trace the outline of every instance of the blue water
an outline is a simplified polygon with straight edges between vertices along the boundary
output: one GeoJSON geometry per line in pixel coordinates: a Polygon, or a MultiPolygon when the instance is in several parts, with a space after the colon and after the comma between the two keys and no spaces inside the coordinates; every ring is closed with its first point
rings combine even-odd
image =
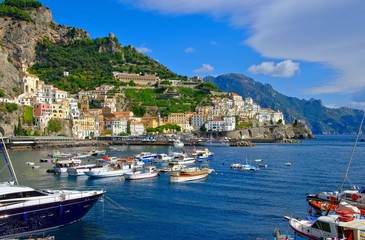
{"type": "MultiPolygon", "coordinates": [[[[254,147],[209,147],[215,154],[213,159],[208,161],[210,167],[217,171],[203,181],[177,184],[171,184],[168,180],[168,173],[163,173],[156,179],[133,181],[126,181],[116,178],[96,179],[92,180],[85,177],[70,177],[66,174],[59,176],[45,172],[51,166],[46,163],[39,163],[39,159],[46,156],[49,151],[11,152],[10,154],[21,184],[39,188],[102,188],[107,191],[104,203],[99,201],[82,220],[72,225],[47,233],[55,236],[57,240],[86,239],[90,240],[115,239],[271,239],[274,228],[279,227],[282,233],[292,233],[283,216],[297,212],[305,214],[308,209],[304,194],[338,189],[341,183],[357,136],[317,136],[317,140],[306,140],[299,144],[258,144],[254,147]],[[245,163],[259,158],[269,166],[257,172],[234,170],[229,167],[233,163],[245,163]],[[28,161],[35,162],[41,168],[33,169],[26,165],[28,161]],[[289,161],[293,164],[289,167],[284,164],[289,161]],[[119,205],[110,204],[111,200],[119,205]]],[[[352,160],[348,184],[361,186],[364,182],[365,158],[365,143],[359,142],[352,160]]],[[[124,152],[109,152],[109,156],[129,156],[143,151],[160,152],[168,152],[168,148],[159,146],[123,146],[124,152]]],[[[59,149],[63,152],[88,150],[86,148],[75,148],[73,149],[59,149]]],[[[6,177],[7,170],[0,164],[1,178],[6,177]]]]}

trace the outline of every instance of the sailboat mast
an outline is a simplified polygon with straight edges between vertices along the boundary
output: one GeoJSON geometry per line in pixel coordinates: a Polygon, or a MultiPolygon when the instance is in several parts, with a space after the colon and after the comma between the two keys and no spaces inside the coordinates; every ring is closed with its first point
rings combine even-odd
{"type": "Polygon", "coordinates": [[[346,180],[347,179],[350,166],[354,153],[356,147],[358,142],[359,137],[362,131],[362,128],[365,116],[365,111],[364,111],[362,120],[357,134],[356,140],[353,147],[348,163],[346,171],[341,185],[339,189],[339,192],[341,192],[343,188],[344,183],[346,180]]]}
{"type": "Polygon", "coordinates": [[[1,150],[5,159],[6,164],[8,167],[10,173],[15,182],[16,185],[19,185],[14,169],[8,153],[4,140],[4,139],[1,135],[1,142],[0,144],[1,150]]]}

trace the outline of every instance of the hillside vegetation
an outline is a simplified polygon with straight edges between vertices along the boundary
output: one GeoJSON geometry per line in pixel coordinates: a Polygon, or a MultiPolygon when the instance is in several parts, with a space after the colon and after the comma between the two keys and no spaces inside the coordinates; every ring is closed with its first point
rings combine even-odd
{"type": "MultiPolygon", "coordinates": [[[[104,38],[75,40],[70,43],[54,43],[46,39],[40,42],[36,48],[36,62],[29,71],[34,74],[38,75],[40,79],[57,87],[71,93],[76,93],[82,90],[91,90],[102,84],[112,84],[116,86],[120,86],[124,84],[113,79],[113,71],[143,74],[155,74],[162,79],[185,79],[186,77],[175,74],[161,64],[147,56],[138,52],[131,46],[127,46],[123,47],[118,43],[118,39],[114,37],[106,37],[104,38]],[[69,76],[64,76],[64,72],[69,72],[69,76]]],[[[70,35],[74,34],[72,29],[67,33],[70,35]]]]}

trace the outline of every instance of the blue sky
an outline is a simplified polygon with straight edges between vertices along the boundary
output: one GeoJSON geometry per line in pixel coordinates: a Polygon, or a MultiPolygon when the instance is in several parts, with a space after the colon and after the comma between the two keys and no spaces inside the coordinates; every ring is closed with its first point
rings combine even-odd
{"type": "Polygon", "coordinates": [[[227,73],[241,73],[262,83],[268,83],[276,90],[285,95],[308,100],[312,98],[321,99],[324,105],[330,107],[344,106],[354,108],[365,109],[365,29],[362,24],[365,20],[365,1],[295,0],[297,1],[233,0],[114,0],[93,1],[79,0],[73,1],[39,0],[42,4],[50,8],[56,23],[85,29],[89,33],[91,38],[106,37],[110,33],[114,33],[122,45],[132,45],[138,50],[163,64],[175,73],[188,76],[216,76],[227,73]]]}

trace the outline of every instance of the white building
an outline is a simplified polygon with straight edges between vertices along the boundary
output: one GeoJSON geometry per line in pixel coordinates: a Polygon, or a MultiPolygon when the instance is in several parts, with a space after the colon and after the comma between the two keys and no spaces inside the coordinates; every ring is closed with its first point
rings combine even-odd
{"type": "Polygon", "coordinates": [[[127,133],[127,119],[122,119],[111,117],[113,118],[105,118],[104,121],[104,129],[112,132],[112,135],[118,135],[122,133],[127,133]]]}
{"type": "Polygon", "coordinates": [[[138,136],[143,135],[145,134],[145,130],[144,125],[140,122],[132,121],[130,124],[130,131],[132,136],[138,136]]]}

